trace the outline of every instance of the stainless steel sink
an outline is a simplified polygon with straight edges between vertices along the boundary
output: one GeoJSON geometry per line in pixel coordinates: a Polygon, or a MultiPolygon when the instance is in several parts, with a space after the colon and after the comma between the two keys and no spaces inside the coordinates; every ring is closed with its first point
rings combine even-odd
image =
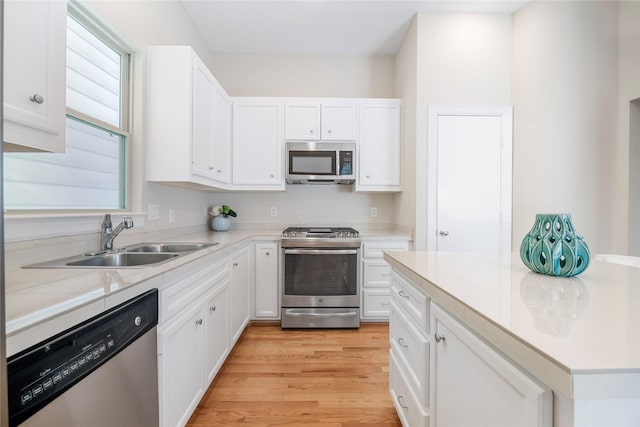
{"type": "Polygon", "coordinates": [[[65,265],[73,267],[76,266],[101,267],[121,267],[144,266],[161,262],[179,256],[175,253],[131,253],[123,252],[121,253],[110,253],[86,257],[82,259],[65,263],[65,265]]]}
{"type": "Polygon", "coordinates": [[[192,252],[216,245],[218,243],[142,243],[129,247],[107,252],[93,253],[85,254],[28,265],[23,268],[140,268],[159,264],[192,252]]]}
{"type": "Polygon", "coordinates": [[[125,248],[125,252],[146,253],[176,253],[189,252],[206,248],[218,244],[216,243],[211,244],[207,243],[146,243],[125,248]]]}

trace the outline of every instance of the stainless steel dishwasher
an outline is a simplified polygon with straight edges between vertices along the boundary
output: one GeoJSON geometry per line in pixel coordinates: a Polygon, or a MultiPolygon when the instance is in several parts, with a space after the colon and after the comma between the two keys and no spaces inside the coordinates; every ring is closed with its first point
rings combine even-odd
{"type": "Polygon", "coordinates": [[[157,353],[158,290],[154,289],[143,294],[17,354],[8,359],[9,425],[82,427],[99,426],[152,426],[157,427],[159,423],[157,353]]]}

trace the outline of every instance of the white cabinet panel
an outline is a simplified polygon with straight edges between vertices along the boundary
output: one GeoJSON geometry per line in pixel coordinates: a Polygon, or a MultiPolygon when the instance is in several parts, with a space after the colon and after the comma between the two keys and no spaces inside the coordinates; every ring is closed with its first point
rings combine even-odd
{"type": "Polygon", "coordinates": [[[382,319],[386,319],[389,317],[390,309],[390,290],[387,288],[372,289],[368,288],[364,288],[362,293],[363,295],[363,307],[361,312],[363,319],[371,318],[382,319]]]}
{"type": "Polygon", "coordinates": [[[412,392],[407,380],[393,351],[390,351],[390,363],[389,380],[390,394],[394,405],[404,427],[429,427],[429,415],[416,399],[412,392]]]}
{"type": "Polygon", "coordinates": [[[285,139],[290,140],[355,141],[358,134],[358,104],[354,101],[331,99],[320,99],[316,100],[306,99],[291,99],[286,101],[285,114],[285,139]]]}
{"type": "Polygon", "coordinates": [[[205,314],[204,322],[205,348],[204,360],[205,366],[206,384],[210,384],[219,370],[230,350],[229,321],[230,308],[229,293],[229,280],[225,279],[214,291],[207,295],[207,300],[204,308],[205,314]]]}
{"type": "Polygon", "coordinates": [[[431,336],[434,340],[431,349],[431,369],[432,421],[434,426],[460,426],[475,425],[544,427],[552,425],[552,391],[539,383],[492,348],[438,306],[432,304],[432,327],[431,336]]]}
{"type": "Polygon", "coordinates": [[[147,180],[152,181],[187,184],[227,189],[230,185],[231,143],[231,99],[190,46],[149,46],[147,58],[147,180]]]}
{"type": "Polygon", "coordinates": [[[235,189],[272,190],[285,190],[285,183],[283,177],[283,165],[284,150],[283,128],[284,124],[283,115],[283,104],[277,100],[269,99],[255,99],[251,100],[238,98],[233,101],[233,183],[235,189]]]}
{"type": "Polygon", "coordinates": [[[11,150],[40,150],[54,152],[65,152],[65,139],[66,41],[67,5],[66,1],[6,1],[4,5],[4,80],[3,91],[4,123],[3,140],[12,144],[11,150]]]}
{"type": "Polygon", "coordinates": [[[255,318],[272,318],[276,319],[280,317],[279,297],[278,274],[278,243],[257,243],[255,247],[255,310],[254,314],[255,318]]]}
{"type": "Polygon", "coordinates": [[[245,248],[240,250],[231,256],[231,335],[232,343],[235,343],[243,331],[249,319],[249,288],[250,274],[249,270],[250,256],[249,248],[245,248]]]}
{"type": "Polygon", "coordinates": [[[358,150],[358,178],[356,184],[356,191],[401,191],[401,109],[399,101],[384,103],[372,101],[360,104],[360,134],[358,150]]]}

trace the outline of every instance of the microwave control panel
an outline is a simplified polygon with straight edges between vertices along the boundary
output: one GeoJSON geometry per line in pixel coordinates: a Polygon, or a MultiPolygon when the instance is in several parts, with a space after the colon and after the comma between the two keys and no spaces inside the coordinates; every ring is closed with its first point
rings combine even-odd
{"type": "Polygon", "coordinates": [[[339,175],[347,175],[345,176],[353,175],[353,151],[349,150],[345,150],[343,151],[339,151],[339,175]]]}

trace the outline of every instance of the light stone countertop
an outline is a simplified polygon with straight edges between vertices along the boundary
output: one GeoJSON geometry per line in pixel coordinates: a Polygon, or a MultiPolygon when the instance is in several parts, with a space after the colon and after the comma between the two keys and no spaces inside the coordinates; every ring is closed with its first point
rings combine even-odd
{"type": "MultiPolygon", "coordinates": [[[[233,249],[233,245],[262,240],[279,240],[282,230],[286,227],[279,226],[269,228],[238,230],[224,232],[200,231],[168,238],[145,238],[134,243],[153,242],[192,242],[217,243],[214,246],[187,254],[157,265],[139,268],[103,269],[32,268],[8,267],[5,272],[6,332],[8,338],[35,326],[82,308],[86,308],[97,302],[104,304],[105,298],[163,274],[207,255],[233,249]]],[[[411,235],[393,228],[380,228],[366,229],[362,226],[361,233],[362,238],[387,238],[391,237],[411,240],[411,235]]],[[[38,249],[39,242],[33,244],[34,251],[38,249]]],[[[98,309],[94,308],[88,312],[93,314],[98,309]]],[[[132,241],[123,246],[133,246],[132,241]]],[[[47,253],[56,253],[49,248],[47,253]]],[[[65,251],[58,251],[63,257],[65,251]]]]}
{"type": "Polygon", "coordinates": [[[575,386],[575,375],[631,374],[632,382],[638,390],[631,391],[631,395],[640,397],[640,291],[640,268],[594,260],[582,275],[571,278],[559,278],[534,273],[524,266],[517,252],[506,254],[411,252],[386,252],[385,258],[396,270],[493,345],[557,390],[571,397],[575,386]]]}

